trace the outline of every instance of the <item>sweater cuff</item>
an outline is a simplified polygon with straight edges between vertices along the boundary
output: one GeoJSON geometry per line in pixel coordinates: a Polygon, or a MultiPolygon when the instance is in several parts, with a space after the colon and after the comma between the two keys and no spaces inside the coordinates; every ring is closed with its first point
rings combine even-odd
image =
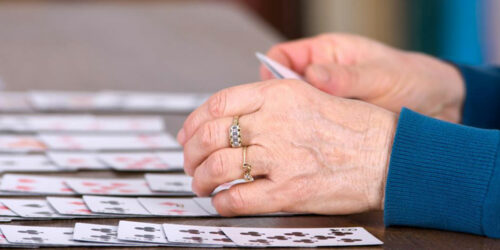
{"type": "Polygon", "coordinates": [[[465,82],[465,98],[462,116],[462,124],[475,127],[496,129],[500,128],[500,117],[496,114],[500,114],[500,81],[500,72],[498,69],[483,67],[474,67],[454,64],[460,71],[465,82]]]}
{"type": "Polygon", "coordinates": [[[386,187],[385,200],[384,220],[386,225],[402,225],[432,228],[480,234],[484,234],[482,221],[483,217],[483,204],[487,195],[491,177],[495,166],[498,146],[500,137],[498,131],[473,128],[446,122],[424,116],[404,108],[401,112],[395,137],[390,161],[386,187]]]}

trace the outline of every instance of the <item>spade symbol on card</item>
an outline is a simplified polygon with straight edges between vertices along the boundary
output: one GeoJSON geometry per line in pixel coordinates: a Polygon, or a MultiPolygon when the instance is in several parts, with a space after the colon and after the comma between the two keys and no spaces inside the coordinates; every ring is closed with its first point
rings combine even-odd
{"type": "Polygon", "coordinates": [[[112,232],[114,231],[108,228],[93,228],[90,230],[100,232],[111,235],[116,235],[116,232],[112,232]]]}
{"type": "Polygon", "coordinates": [[[40,232],[36,230],[32,230],[28,229],[29,230],[20,230],[16,232],[26,234],[36,235],[43,234],[43,232],[40,232]]]}
{"type": "Polygon", "coordinates": [[[120,205],[120,202],[111,200],[109,201],[101,201],[99,202],[103,204],[116,205],[120,205]]]}
{"type": "Polygon", "coordinates": [[[191,234],[199,234],[203,233],[203,232],[196,229],[190,229],[188,230],[180,230],[180,232],[183,232],[191,234]]]}
{"type": "Polygon", "coordinates": [[[23,240],[29,240],[33,241],[37,243],[43,243],[44,241],[44,239],[40,237],[31,237],[27,238],[23,238],[23,240]]]}
{"type": "Polygon", "coordinates": [[[33,214],[43,215],[47,216],[51,216],[54,214],[48,211],[39,211],[41,212],[36,212],[33,214]]]}
{"type": "Polygon", "coordinates": [[[147,227],[134,227],[134,229],[139,230],[141,230],[147,232],[152,232],[159,231],[157,230],[153,227],[149,227],[145,226],[147,227]]]}
{"type": "Polygon", "coordinates": [[[39,208],[45,207],[43,205],[37,204],[26,204],[22,206],[24,206],[24,207],[39,208]]]}
{"type": "Polygon", "coordinates": [[[126,212],[125,211],[123,208],[119,207],[108,207],[110,208],[105,208],[103,209],[108,210],[114,211],[120,213],[126,212]]]}
{"type": "Polygon", "coordinates": [[[192,237],[183,237],[184,239],[191,240],[196,242],[201,243],[203,242],[203,238],[202,237],[194,236],[192,237]]]}
{"type": "Polygon", "coordinates": [[[248,231],[250,232],[242,232],[239,234],[244,235],[245,235],[257,237],[263,236],[266,234],[262,234],[258,232],[252,231],[248,231]]]}
{"type": "Polygon", "coordinates": [[[153,235],[147,234],[143,234],[145,235],[134,235],[135,237],[142,238],[148,241],[151,241],[155,239],[155,236],[153,235]]]}

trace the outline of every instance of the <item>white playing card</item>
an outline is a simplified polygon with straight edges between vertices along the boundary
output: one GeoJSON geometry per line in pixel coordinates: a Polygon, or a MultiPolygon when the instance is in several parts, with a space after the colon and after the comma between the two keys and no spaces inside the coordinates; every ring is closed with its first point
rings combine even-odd
{"type": "Polygon", "coordinates": [[[89,126],[93,121],[93,117],[88,115],[77,115],[57,114],[55,115],[23,115],[18,117],[22,122],[25,126],[21,128],[17,129],[17,131],[26,132],[32,131],[36,132],[47,131],[82,131],[89,130],[89,126]]]}
{"type": "Polygon", "coordinates": [[[198,226],[175,224],[163,224],[163,229],[168,241],[171,242],[183,243],[198,244],[216,245],[229,246],[236,246],[218,227],[204,226],[198,226]]]}
{"type": "Polygon", "coordinates": [[[220,192],[228,189],[235,185],[247,182],[245,179],[236,179],[236,180],[226,183],[220,185],[216,188],[215,189],[212,193],[212,195],[214,195],[220,192]]]}
{"type": "Polygon", "coordinates": [[[278,79],[293,79],[304,80],[300,75],[290,69],[262,54],[257,52],[256,55],[260,62],[278,79]]]}
{"type": "Polygon", "coordinates": [[[88,169],[97,170],[110,169],[104,164],[98,160],[96,153],[86,152],[47,152],[47,156],[61,169],[71,170],[88,169]]]}
{"type": "Polygon", "coordinates": [[[112,244],[122,246],[139,246],[137,245],[146,246],[155,246],[152,244],[146,244],[134,243],[123,241],[117,239],[117,231],[118,227],[116,226],[105,225],[84,223],[76,223],[74,227],[73,240],[79,241],[92,242],[98,242],[112,244]]]}
{"type": "Polygon", "coordinates": [[[52,177],[29,175],[5,174],[2,179],[0,186],[0,190],[5,191],[14,192],[18,192],[36,194],[48,194],[67,195],[71,195],[76,193],[63,182],[69,178],[59,177],[52,177]]]}
{"type": "Polygon", "coordinates": [[[80,92],[58,91],[34,91],[30,93],[29,100],[34,107],[38,110],[107,110],[118,109],[120,105],[121,97],[113,93],[103,92],[80,92]]]}
{"type": "Polygon", "coordinates": [[[212,204],[211,199],[213,198],[209,197],[194,197],[193,200],[199,206],[205,211],[210,214],[213,215],[220,215],[212,204]]]}
{"type": "Polygon", "coordinates": [[[168,166],[168,170],[175,171],[182,171],[183,169],[184,156],[182,151],[177,151],[175,152],[157,152],[156,155],[162,161],[168,166]]]}
{"type": "Polygon", "coordinates": [[[89,128],[89,130],[97,131],[102,132],[122,132],[120,133],[129,132],[161,132],[166,130],[163,119],[158,116],[93,116],[93,122],[89,128]]]}
{"type": "Polygon", "coordinates": [[[9,112],[16,111],[16,112],[23,111],[31,111],[32,109],[28,101],[28,97],[26,93],[20,92],[0,92],[0,111],[5,111],[9,112]]]}
{"type": "Polygon", "coordinates": [[[57,211],[57,213],[64,215],[83,216],[87,216],[94,215],[86,205],[82,198],[64,197],[46,197],[47,201],[53,209],[57,211]]]}
{"type": "Polygon", "coordinates": [[[18,215],[11,210],[1,202],[1,199],[0,202],[0,216],[4,217],[7,216],[17,217],[18,215]]]}
{"type": "Polygon", "coordinates": [[[179,148],[180,146],[172,135],[163,133],[153,134],[84,134],[52,134],[47,133],[43,134],[39,134],[38,137],[48,148],[56,150],[88,150],[92,151],[103,150],[141,150],[164,149],[170,149],[179,148]]]}
{"type": "Polygon", "coordinates": [[[164,171],[169,169],[168,165],[164,163],[153,153],[131,152],[119,152],[115,153],[102,153],[98,155],[99,160],[114,169],[118,171],[164,171]]]}
{"type": "Polygon", "coordinates": [[[106,196],[83,196],[83,199],[91,211],[95,213],[121,214],[140,215],[148,216],[151,214],[140,204],[137,198],[129,198],[106,196]]]}
{"type": "Polygon", "coordinates": [[[18,215],[22,217],[37,218],[71,218],[71,216],[67,216],[59,214],[52,208],[46,200],[24,199],[1,199],[0,201],[7,207],[18,215]]]}
{"type": "Polygon", "coordinates": [[[211,215],[196,204],[192,199],[182,198],[138,198],[139,201],[146,210],[148,210],[150,214],[154,215],[163,216],[179,216],[183,217],[190,216],[197,216],[201,217],[205,216],[209,216],[211,215]]]}
{"type": "Polygon", "coordinates": [[[222,230],[231,240],[239,246],[252,247],[307,247],[330,246],[341,246],[378,245],[383,243],[363,228],[359,227],[337,228],[251,228],[229,227],[223,227],[222,230]]]}
{"type": "Polygon", "coordinates": [[[120,240],[127,241],[131,241],[153,243],[166,244],[168,243],[164,234],[161,224],[148,223],[127,221],[121,220],[119,223],[117,237],[120,240]]]}
{"type": "Polygon", "coordinates": [[[28,226],[6,225],[0,225],[0,229],[10,243],[19,244],[28,244],[40,246],[104,246],[105,244],[101,243],[81,242],[75,241],[71,238],[73,238],[73,228],[69,227],[48,227],[28,226]]]}
{"type": "Polygon", "coordinates": [[[192,111],[206,101],[209,95],[207,94],[183,93],[163,93],[131,92],[123,92],[123,109],[134,111],[175,111],[179,112],[192,111]]]}
{"type": "Polygon", "coordinates": [[[150,174],[145,174],[145,178],[151,190],[155,191],[172,192],[181,192],[192,193],[192,189],[191,187],[192,181],[192,177],[186,175],[174,174],[150,174]]]}
{"type": "Polygon", "coordinates": [[[145,180],[143,179],[102,179],[82,178],[78,179],[70,179],[66,181],[67,185],[80,194],[108,195],[133,196],[137,196],[141,195],[143,196],[164,194],[166,193],[156,193],[150,190],[145,180]]]}
{"type": "Polygon", "coordinates": [[[42,155],[0,155],[0,172],[54,172],[60,169],[54,165],[46,156],[42,155]]]}
{"type": "Polygon", "coordinates": [[[47,146],[37,138],[33,136],[25,135],[0,135],[0,152],[40,152],[46,150],[47,146]]]}

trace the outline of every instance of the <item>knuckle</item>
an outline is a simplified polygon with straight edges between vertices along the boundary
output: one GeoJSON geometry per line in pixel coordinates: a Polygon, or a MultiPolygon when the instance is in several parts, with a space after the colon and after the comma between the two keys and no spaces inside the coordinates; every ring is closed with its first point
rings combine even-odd
{"type": "Polygon", "coordinates": [[[217,124],[214,122],[207,122],[203,127],[201,137],[201,145],[204,147],[209,147],[215,144],[216,142],[216,138],[217,124]]]}
{"type": "Polygon", "coordinates": [[[224,160],[222,154],[213,154],[209,159],[207,165],[208,163],[208,171],[210,176],[215,177],[221,176],[225,173],[225,169],[224,160]]]}
{"type": "Polygon", "coordinates": [[[247,207],[247,203],[242,194],[240,188],[236,187],[233,187],[227,191],[228,193],[228,206],[231,211],[236,214],[243,213],[245,208],[247,207]]]}
{"type": "Polygon", "coordinates": [[[225,89],[218,92],[211,97],[210,98],[208,103],[209,109],[209,111],[213,117],[222,117],[225,115],[227,102],[228,91],[229,90],[225,89]]]}

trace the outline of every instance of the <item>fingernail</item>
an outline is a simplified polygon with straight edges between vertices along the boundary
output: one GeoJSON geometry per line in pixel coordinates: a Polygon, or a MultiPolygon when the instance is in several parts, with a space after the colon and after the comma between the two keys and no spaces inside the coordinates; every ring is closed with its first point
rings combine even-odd
{"type": "Polygon", "coordinates": [[[185,138],[186,137],[184,129],[182,128],[178,133],[177,137],[177,141],[182,145],[184,144],[185,138]]]}
{"type": "Polygon", "coordinates": [[[330,75],[328,71],[324,66],[318,65],[312,65],[309,70],[310,76],[314,78],[315,81],[325,83],[329,82],[330,78],[330,75]]]}

